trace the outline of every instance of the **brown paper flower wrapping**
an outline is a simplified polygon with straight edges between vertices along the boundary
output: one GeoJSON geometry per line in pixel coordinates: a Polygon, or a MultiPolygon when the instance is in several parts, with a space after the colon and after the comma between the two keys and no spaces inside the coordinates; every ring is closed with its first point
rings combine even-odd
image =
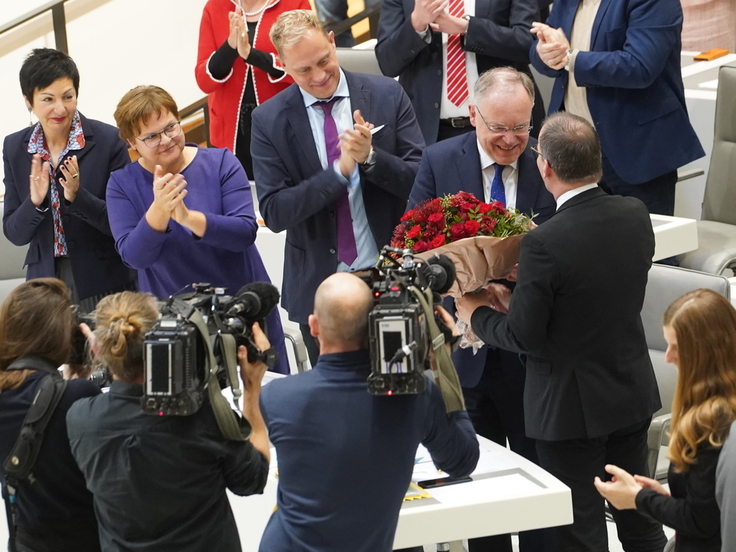
{"type": "Polygon", "coordinates": [[[502,279],[509,275],[519,258],[521,240],[524,235],[517,235],[500,238],[487,236],[478,236],[459,240],[419,254],[416,256],[426,260],[436,255],[444,254],[453,261],[456,271],[456,280],[448,292],[450,296],[457,298],[466,293],[474,291],[487,284],[489,280],[502,279]]]}

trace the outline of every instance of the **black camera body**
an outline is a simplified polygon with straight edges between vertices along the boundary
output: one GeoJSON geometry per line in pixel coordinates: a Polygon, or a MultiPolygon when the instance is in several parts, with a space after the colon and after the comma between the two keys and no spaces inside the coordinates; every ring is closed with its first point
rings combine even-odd
{"type": "Polygon", "coordinates": [[[142,411],[154,415],[173,415],[184,416],[194,414],[202,405],[210,380],[210,347],[216,364],[215,370],[220,387],[237,387],[237,371],[228,371],[227,366],[237,360],[237,347],[242,344],[247,348],[249,361],[262,360],[272,368],[275,357],[272,352],[262,353],[254,343],[251,327],[257,321],[266,332],[265,319],[279,300],[278,290],[269,283],[256,282],[243,287],[235,297],[226,295],[224,288],[216,288],[204,283],[195,285],[195,292],[169,298],[160,308],[161,316],[151,331],[146,334],[144,344],[144,392],[141,402],[142,411]],[[198,312],[206,328],[206,334],[193,320],[194,311],[198,312]],[[227,339],[223,336],[230,336],[235,339],[227,339]]]}
{"type": "MultiPolygon", "coordinates": [[[[375,304],[369,315],[369,346],[371,358],[371,373],[368,379],[368,392],[377,395],[412,394],[420,393],[427,387],[424,372],[426,368],[430,343],[426,314],[412,288],[422,291],[432,289],[434,305],[441,303],[440,294],[448,291],[455,279],[454,265],[447,257],[439,256],[426,261],[415,258],[412,251],[385,247],[382,251],[376,266],[365,280],[371,288],[374,296],[375,304]]],[[[438,324],[449,338],[451,332],[439,319],[438,324]]]]}
{"type": "Polygon", "coordinates": [[[141,403],[143,411],[150,414],[169,415],[191,415],[199,409],[204,397],[204,385],[206,378],[204,371],[205,363],[202,339],[195,325],[181,317],[173,314],[167,314],[158,320],[153,329],[146,334],[144,345],[144,396],[141,403]]]}

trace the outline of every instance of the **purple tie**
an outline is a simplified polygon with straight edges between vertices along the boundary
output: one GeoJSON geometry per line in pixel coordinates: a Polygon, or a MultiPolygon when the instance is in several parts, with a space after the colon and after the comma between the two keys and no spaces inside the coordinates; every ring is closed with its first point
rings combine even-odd
{"type": "MultiPolygon", "coordinates": [[[[352,219],[347,189],[335,200],[336,216],[337,252],[339,260],[349,266],[357,259],[357,248],[352,223],[352,219]]],[[[336,124],[331,112],[335,103],[341,97],[333,97],[330,101],[318,103],[324,113],[325,117],[323,126],[328,163],[329,167],[340,157],[339,140],[336,124]]]]}
{"type": "Polygon", "coordinates": [[[506,205],[505,187],[502,178],[503,169],[507,166],[494,163],[495,173],[491,185],[490,196],[491,202],[498,202],[502,204],[505,209],[506,205]]]}

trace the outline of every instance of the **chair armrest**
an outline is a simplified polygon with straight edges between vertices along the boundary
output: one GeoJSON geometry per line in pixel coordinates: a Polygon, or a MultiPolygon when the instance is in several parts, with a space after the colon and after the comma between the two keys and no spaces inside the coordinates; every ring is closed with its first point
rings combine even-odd
{"type": "Polygon", "coordinates": [[[690,169],[686,170],[678,169],[677,174],[677,182],[681,182],[690,179],[695,178],[704,174],[704,169],[697,168],[695,169],[690,169]]]}
{"type": "Polygon", "coordinates": [[[648,471],[648,477],[656,478],[656,473],[657,465],[660,449],[663,444],[671,423],[671,413],[656,416],[652,421],[649,428],[647,441],[648,451],[647,465],[648,471]]]}
{"type": "Polygon", "coordinates": [[[301,333],[298,329],[294,329],[286,327],[283,327],[284,334],[286,339],[291,342],[297,366],[298,373],[301,373],[307,370],[307,361],[308,357],[306,348],[301,333]]]}

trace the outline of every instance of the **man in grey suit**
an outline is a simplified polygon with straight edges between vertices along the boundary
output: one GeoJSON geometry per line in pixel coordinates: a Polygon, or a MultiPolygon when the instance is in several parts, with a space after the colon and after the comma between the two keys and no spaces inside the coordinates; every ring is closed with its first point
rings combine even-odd
{"type": "MultiPolygon", "coordinates": [[[[557,202],[557,212],[549,221],[527,234],[522,241],[517,283],[513,293],[492,283],[488,290],[456,300],[461,319],[469,320],[477,336],[487,343],[527,355],[524,400],[526,434],[536,440],[540,465],[572,489],[574,524],[549,530],[546,551],[579,552],[608,549],[604,502],[593,485],[595,476],[606,478],[605,464],[626,465],[629,473],[646,473],[647,431],[652,415],[661,405],[640,316],[646,284],[654,250],[654,235],[647,209],[639,199],[608,195],[596,185],[602,173],[600,142],[592,125],[578,116],[563,112],[551,116],[540,131],[538,166],[546,186],[557,202]]],[[[659,524],[633,510],[621,511],[611,508],[625,551],[660,552],[666,541],[659,524]]]]}
{"type": "MultiPolygon", "coordinates": [[[[510,67],[490,69],[475,82],[473,103],[468,107],[474,131],[433,144],[425,150],[409,201],[410,208],[424,200],[465,191],[486,202],[490,201],[498,164],[500,184],[507,207],[514,207],[529,215],[535,214],[534,222],[541,225],[555,213],[555,200],[545,187],[536,164],[535,153],[530,149],[537,141],[529,136],[530,119],[534,100],[534,84],[528,76],[510,67]]],[[[475,354],[469,349],[461,349],[452,355],[463,389],[468,413],[477,433],[504,446],[508,440],[510,449],[537,463],[534,441],[525,436],[523,405],[525,371],[518,354],[495,347],[483,347],[475,354]]],[[[509,534],[469,540],[469,552],[510,552],[512,548],[509,534]]],[[[539,550],[541,542],[540,532],[522,532],[519,539],[521,552],[539,550]]],[[[445,307],[452,311],[451,299],[445,307]]]]}

